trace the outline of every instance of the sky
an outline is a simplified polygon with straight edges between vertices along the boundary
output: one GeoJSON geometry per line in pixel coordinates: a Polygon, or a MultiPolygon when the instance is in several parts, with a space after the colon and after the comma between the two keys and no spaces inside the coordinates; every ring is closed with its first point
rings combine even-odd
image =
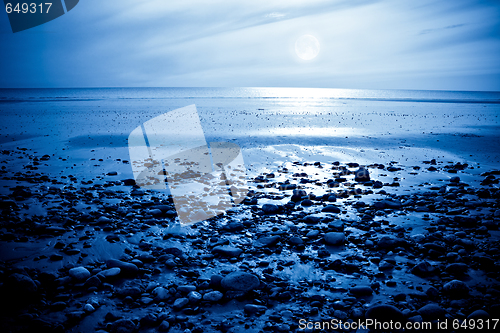
{"type": "Polygon", "coordinates": [[[250,1],[194,0],[81,0],[74,9],[59,18],[28,30],[12,33],[6,12],[0,14],[0,88],[46,87],[307,87],[330,88],[500,91],[500,1],[496,0],[299,0],[254,0],[250,1]],[[295,50],[296,40],[305,35],[313,35],[319,43],[319,53],[314,59],[302,60],[295,50]]]}

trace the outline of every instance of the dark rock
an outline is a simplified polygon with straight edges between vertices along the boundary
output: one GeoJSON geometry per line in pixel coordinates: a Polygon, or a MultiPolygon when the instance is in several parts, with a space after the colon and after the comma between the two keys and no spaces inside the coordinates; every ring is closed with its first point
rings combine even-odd
{"type": "Polygon", "coordinates": [[[28,295],[33,294],[37,292],[38,288],[35,282],[28,276],[19,273],[15,273],[10,275],[7,281],[7,291],[10,292],[17,293],[21,295],[28,295]]]}
{"type": "Polygon", "coordinates": [[[336,213],[340,213],[341,212],[340,208],[334,205],[326,205],[322,210],[322,212],[336,213]]]}
{"type": "Polygon", "coordinates": [[[223,278],[221,282],[221,286],[226,290],[231,290],[247,292],[256,288],[260,286],[260,282],[257,276],[252,274],[240,271],[238,271],[229,274],[223,278]]]}
{"type": "Polygon", "coordinates": [[[135,265],[131,263],[124,262],[116,259],[111,259],[107,261],[107,266],[110,268],[116,267],[120,268],[121,272],[122,273],[126,275],[136,275],[138,272],[138,267],[135,265]]]}
{"type": "Polygon", "coordinates": [[[269,236],[267,237],[262,237],[257,240],[255,244],[256,247],[271,247],[276,245],[280,240],[280,236],[269,236]]]}
{"type": "Polygon", "coordinates": [[[349,291],[352,295],[357,296],[369,296],[373,294],[373,290],[368,286],[355,286],[357,287],[352,287],[349,291]]]}
{"type": "Polygon", "coordinates": [[[279,213],[281,209],[277,205],[271,204],[265,204],[262,206],[262,210],[264,214],[266,214],[270,215],[279,213]]]}
{"type": "Polygon", "coordinates": [[[491,317],[488,312],[485,311],[481,309],[480,309],[473,312],[467,316],[468,321],[469,320],[471,319],[476,320],[481,319],[486,320],[491,318],[491,317]]]}
{"type": "Polygon", "coordinates": [[[136,328],[136,324],[130,319],[119,319],[110,325],[110,332],[113,333],[131,333],[135,332],[136,328]]]}
{"type": "Polygon", "coordinates": [[[345,241],[345,236],[343,232],[329,232],[325,234],[324,239],[326,244],[334,246],[343,245],[345,241]]]}
{"type": "Polygon", "coordinates": [[[205,300],[211,302],[217,302],[222,299],[224,295],[219,291],[212,291],[203,295],[203,300],[205,300]]]}
{"type": "Polygon", "coordinates": [[[443,293],[449,297],[450,298],[455,299],[459,299],[468,297],[469,293],[469,289],[467,285],[463,282],[459,280],[452,280],[444,285],[443,288],[443,293]]]}
{"type": "Polygon", "coordinates": [[[387,304],[381,305],[375,305],[367,309],[366,314],[365,313],[367,319],[370,319],[389,322],[390,320],[394,321],[405,322],[405,317],[401,311],[395,307],[387,304]]]}
{"type": "Polygon", "coordinates": [[[436,304],[431,303],[424,306],[419,309],[418,312],[422,317],[424,320],[431,321],[438,319],[444,318],[446,314],[446,311],[438,305],[436,304]]]}
{"type": "Polygon", "coordinates": [[[418,276],[422,277],[426,277],[431,276],[437,273],[437,272],[436,268],[426,261],[423,261],[412,268],[411,273],[418,276]]]}
{"type": "Polygon", "coordinates": [[[446,266],[445,271],[450,274],[455,276],[459,276],[467,274],[468,269],[468,265],[467,265],[463,263],[453,263],[446,266]]]}
{"type": "Polygon", "coordinates": [[[85,267],[76,267],[69,270],[69,276],[70,276],[76,280],[81,281],[85,280],[89,278],[91,274],[90,273],[85,267]]]}
{"type": "Polygon", "coordinates": [[[240,249],[229,245],[220,245],[222,246],[217,246],[212,249],[212,252],[219,255],[227,257],[231,257],[231,258],[240,256],[243,252],[244,251],[240,249]]]}
{"type": "Polygon", "coordinates": [[[354,172],[355,177],[355,181],[360,182],[366,182],[370,180],[369,170],[363,167],[360,167],[359,169],[354,172]]]}

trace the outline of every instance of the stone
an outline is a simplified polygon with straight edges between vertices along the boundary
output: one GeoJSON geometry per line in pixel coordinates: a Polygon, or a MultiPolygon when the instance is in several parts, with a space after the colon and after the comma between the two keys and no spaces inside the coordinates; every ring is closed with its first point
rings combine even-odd
{"type": "Polygon", "coordinates": [[[349,291],[352,295],[357,296],[369,296],[373,294],[373,290],[368,286],[354,286],[356,287],[352,287],[349,291]]]}
{"type": "Polygon", "coordinates": [[[88,313],[94,312],[95,310],[94,306],[93,306],[90,304],[86,304],[84,307],[84,311],[88,313]]]}
{"type": "Polygon", "coordinates": [[[133,298],[134,299],[140,296],[141,294],[142,293],[140,288],[136,287],[123,287],[117,291],[117,295],[122,298],[129,297],[133,298]]]}
{"type": "Polygon", "coordinates": [[[102,283],[102,281],[96,276],[92,276],[86,280],[84,284],[84,286],[88,288],[89,287],[99,287],[102,283]]]}
{"type": "Polygon", "coordinates": [[[366,182],[370,180],[369,170],[363,167],[360,167],[359,169],[354,172],[355,177],[355,181],[360,182],[366,182]]]}
{"type": "Polygon", "coordinates": [[[174,310],[179,310],[186,306],[189,302],[190,301],[186,298],[179,298],[177,299],[176,299],[173,305],[174,310]]]}
{"type": "Polygon", "coordinates": [[[345,237],[344,233],[340,232],[329,232],[325,234],[324,239],[326,243],[326,244],[334,246],[343,245],[345,241],[345,237]]]}
{"type": "Polygon", "coordinates": [[[468,321],[469,320],[471,319],[475,320],[482,319],[486,320],[491,318],[491,317],[487,311],[480,309],[473,312],[467,316],[468,321]]]}
{"type": "Polygon", "coordinates": [[[270,215],[279,213],[280,209],[277,205],[271,204],[265,204],[262,206],[262,210],[264,214],[266,214],[270,215]]]}
{"type": "Polygon", "coordinates": [[[212,291],[203,295],[203,300],[205,300],[211,302],[216,302],[222,299],[224,295],[219,291],[212,291]]]}
{"type": "Polygon", "coordinates": [[[165,332],[169,330],[170,326],[169,322],[167,320],[163,320],[159,326],[158,325],[158,330],[162,332],[165,332]]]}
{"type": "Polygon", "coordinates": [[[395,321],[404,322],[405,318],[402,312],[397,308],[391,305],[383,304],[381,305],[375,305],[368,308],[365,315],[367,319],[372,319],[380,321],[395,321]]]}
{"type": "Polygon", "coordinates": [[[322,212],[333,213],[340,213],[341,211],[342,210],[338,207],[334,205],[326,205],[322,210],[322,212]]]}
{"type": "Polygon", "coordinates": [[[23,295],[28,294],[32,294],[38,291],[38,287],[34,281],[29,277],[25,275],[17,273],[13,273],[9,278],[7,282],[7,291],[12,292],[19,293],[23,295]]]}
{"type": "Polygon", "coordinates": [[[456,299],[466,298],[469,294],[469,289],[467,285],[463,282],[459,280],[452,280],[444,285],[443,288],[443,293],[449,297],[449,298],[456,299]]]}
{"type": "Polygon", "coordinates": [[[105,270],[102,271],[97,274],[97,276],[104,279],[108,279],[113,278],[119,275],[121,271],[122,270],[118,267],[115,267],[105,270]]]}
{"type": "Polygon", "coordinates": [[[468,269],[468,265],[467,265],[463,263],[453,263],[446,266],[445,271],[450,274],[452,275],[459,276],[467,274],[468,269]]]}
{"type": "Polygon", "coordinates": [[[115,267],[120,268],[122,274],[129,275],[129,276],[136,275],[138,272],[138,267],[135,265],[131,263],[124,262],[116,259],[111,259],[107,261],[107,265],[110,269],[111,268],[115,267]]]}
{"type": "Polygon", "coordinates": [[[431,321],[439,319],[444,318],[446,314],[446,311],[437,304],[432,303],[424,306],[419,309],[418,312],[422,317],[423,319],[427,321],[431,321]]]}
{"type": "Polygon", "coordinates": [[[229,245],[220,245],[222,246],[217,246],[212,249],[212,252],[219,255],[232,258],[240,256],[243,252],[244,251],[240,249],[229,245]]]}
{"type": "Polygon", "coordinates": [[[426,277],[434,275],[436,272],[436,268],[426,261],[423,261],[412,268],[411,271],[412,274],[422,277],[426,277]]]}
{"type": "Polygon", "coordinates": [[[162,301],[167,300],[170,296],[170,294],[168,290],[163,287],[155,287],[157,288],[153,289],[152,293],[155,297],[154,298],[155,301],[162,301]]]}
{"type": "Polygon", "coordinates": [[[275,235],[277,236],[272,236],[262,237],[257,240],[254,245],[254,246],[259,247],[271,247],[276,245],[280,240],[280,236],[279,236],[275,235]]]}
{"type": "Polygon", "coordinates": [[[188,298],[190,302],[195,304],[199,302],[203,297],[199,292],[195,291],[192,291],[188,293],[187,298],[188,298]]]}
{"type": "Polygon", "coordinates": [[[244,307],[244,311],[249,314],[255,314],[261,312],[263,312],[267,310],[267,307],[260,305],[250,304],[246,304],[244,307]]]}
{"type": "Polygon", "coordinates": [[[241,271],[238,271],[231,273],[224,277],[221,282],[221,286],[226,290],[232,290],[246,292],[250,291],[259,287],[260,283],[259,279],[256,275],[241,271]]]}
{"type": "Polygon", "coordinates": [[[69,274],[72,278],[76,280],[81,281],[88,279],[91,275],[91,273],[84,267],[76,267],[69,270],[69,274]]]}
{"type": "Polygon", "coordinates": [[[110,325],[110,331],[113,333],[131,333],[135,332],[136,328],[136,325],[132,320],[128,319],[119,319],[110,325]]]}

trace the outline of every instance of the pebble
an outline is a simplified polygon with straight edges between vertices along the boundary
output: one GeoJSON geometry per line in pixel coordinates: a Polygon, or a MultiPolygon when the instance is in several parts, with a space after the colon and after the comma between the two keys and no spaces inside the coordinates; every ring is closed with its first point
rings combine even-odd
{"type": "Polygon", "coordinates": [[[345,241],[345,237],[344,233],[338,232],[329,232],[324,235],[324,239],[326,243],[326,244],[334,246],[343,245],[345,241]]]}
{"type": "Polygon", "coordinates": [[[244,252],[240,249],[229,245],[223,245],[221,246],[217,246],[212,249],[213,254],[218,254],[222,256],[233,258],[238,257],[244,252]]]}
{"type": "Polygon", "coordinates": [[[116,267],[120,269],[122,274],[129,275],[136,275],[138,272],[138,267],[135,265],[131,263],[124,262],[116,259],[111,259],[107,261],[107,267],[112,268],[116,267]]]}
{"type": "Polygon", "coordinates": [[[260,284],[259,278],[256,275],[245,272],[239,271],[231,273],[224,277],[221,281],[221,286],[226,290],[232,290],[246,292],[256,289],[260,284]]]}
{"type": "Polygon", "coordinates": [[[87,279],[91,276],[91,273],[84,267],[76,267],[69,270],[69,275],[76,280],[81,281],[87,279]]]}
{"type": "Polygon", "coordinates": [[[469,293],[469,289],[467,285],[463,282],[459,280],[452,280],[444,285],[443,288],[443,293],[449,297],[450,298],[455,299],[459,299],[468,297],[469,293]]]}
{"type": "Polygon", "coordinates": [[[212,291],[203,295],[203,300],[205,300],[211,302],[217,302],[222,299],[224,295],[219,291],[212,291]]]}
{"type": "Polygon", "coordinates": [[[173,305],[174,310],[179,310],[186,306],[189,302],[189,299],[185,298],[179,298],[177,299],[176,299],[173,305]]]}
{"type": "Polygon", "coordinates": [[[431,321],[444,318],[446,314],[446,311],[437,304],[432,303],[424,306],[419,309],[418,312],[422,317],[423,319],[427,321],[431,321]]]}

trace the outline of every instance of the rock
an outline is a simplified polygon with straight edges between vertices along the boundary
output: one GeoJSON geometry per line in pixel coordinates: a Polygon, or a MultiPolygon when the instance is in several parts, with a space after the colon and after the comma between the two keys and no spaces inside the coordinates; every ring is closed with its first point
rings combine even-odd
{"type": "Polygon", "coordinates": [[[326,205],[322,210],[322,212],[335,213],[340,213],[341,211],[342,210],[338,207],[334,205],[326,205]]]}
{"type": "Polygon", "coordinates": [[[156,287],[152,292],[152,293],[155,297],[154,300],[157,301],[163,301],[169,298],[170,296],[170,294],[168,290],[162,287],[156,287]]]}
{"type": "Polygon", "coordinates": [[[402,206],[401,202],[397,201],[389,200],[380,200],[382,201],[374,202],[372,205],[372,207],[379,210],[382,209],[400,209],[403,207],[402,206]]]}
{"type": "Polygon", "coordinates": [[[439,292],[436,288],[431,286],[427,289],[426,294],[429,298],[437,298],[439,296],[439,292]]]}
{"type": "Polygon", "coordinates": [[[238,271],[229,274],[223,278],[221,282],[221,286],[226,290],[233,290],[238,291],[247,292],[259,287],[260,283],[258,277],[252,274],[240,271],[238,271]]]}
{"type": "Polygon", "coordinates": [[[394,238],[390,236],[384,236],[379,239],[377,244],[378,248],[383,249],[392,249],[398,246],[399,246],[400,242],[399,240],[394,238]]]}
{"type": "Polygon", "coordinates": [[[190,301],[186,298],[179,298],[177,299],[176,299],[173,305],[174,310],[179,310],[186,306],[189,302],[190,301]]]}
{"type": "Polygon", "coordinates": [[[451,177],[449,181],[452,183],[459,183],[460,181],[460,177],[456,176],[452,177],[451,177]]]}
{"type": "Polygon", "coordinates": [[[110,268],[116,267],[120,268],[121,272],[122,273],[126,275],[131,275],[129,276],[136,275],[138,272],[138,267],[135,265],[131,263],[124,262],[116,259],[111,259],[107,261],[107,266],[110,268]]]}
{"type": "Polygon", "coordinates": [[[84,267],[76,267],[69,270],[69,275],[74,279],[80,281],[88,279],[91,275],[91,273],[84,267]]]}
{"type": "Polygon", "coordinates": [[[418,312],[422,317],[423,319],[427,321],[431,321],[439,319],[444,318],[446,314],[446,311],[438,305],[433,303],[424,306],[419,309],[418,312]]]}
{"type": "Polygon", "coordinates": [[[105,270],[102,271],[97,274],[97,276],[104,279],[108,279],[113,278],[119,275],[121,271],[122,270],[118,267],[115,267],[105,270]]]}
{"type": "Polygon", "coordinates": [[[94,306],[93,306],[90,304],[86,304],[84,307],[84,311],[88,313],[94,312],[95,310],[94,306]]]}
{"type": "Polygon", "coordinates": [[[212,252],[219,255],[227,257],[231,257],[231,258],[240,256],[243,252],[244,251],[240,249],[232,246],[227,245],[223,245],[221,246],[217,246],[212,249],[212,252]]]}
{"type": "Polygon", "coordinates": [[[473,319],[473,320],[482,319],[486,320],[491,318],[491,317],[488,312],[485,311],[481,309],[480,309],[471,313],[467,318],[468,320],[473,319]]]}
{"type": "Polygon", "coordinates": [[[123,287],[117,291],[117,295],[122,298],[129,297],[133,298],[134,299],[140,296],[141,294],[142,293],[140,288],[136,287],[123,287]]]}
{"type": "Polygon", "coordinates": [[[467,274],[468,269],[468,265],[467,265],[463,263],[453,263],[446,266],[445,271],[452,275],[459,276],[467,274]]]}
{"type": "Polygon", "coordinates": [[[306,191],[302,190],[301,190],[295,189],[297,190],[293,190],[293,194],[291,198],[292,203],[293,202],[297,202],[301,201],[303,197],[307,197],[307,195],[306,191]]]}
{"type": "Polygon", "coordinates": [[[264,204],[262,207],[262,211],[266,214],[270,215],[279,213],[280,209],[277,205],[271,204],[264,204]]]}
{"type": "Polygon", "coordinates": [[[423,277],[427,277],[436,274],[436,268],[426,261],[423,261],[415,266],[411,269],[411,273],[418,276],[423,277]]]}
{"type": "Polygon", "coordinates": [[[305,199],[303,200],[302,200],[300,204],[302,205],[300,206],[308,207],[312,206],[314,203],[309,199],[305,199]]]}
{"type": "Polygon", "coordinates": [[[255,242],[254,246],[259,247],[271,247],[276,245],[280,240],[280,236],[276,236],[261,237],[255,242]]]}
{"type": "Polygon", "coordinates": [[[357,296],[369,296],[373,294],[373,290],[368,286],[354,286],[356,287],[352,287],[349,291],[352,295],[357,296]]]}
{"type": "Polygon", "coordinates": [[[162,332],[165,332],[169,330],[170,326],[169,322],[167,320],[163,320],[161,324],[158,326],[158,330],[162,332]]]}
{"type": "Polygon", "coordinates": [[[110,325],[110,331],[113,333],[131,333],[135,332],[136,328],[136,325],[132,320],[128,319],[119,319],[110,325]]]}
{"type": "Polygon", "coordinates": [[[188,298],[190,302],[195,304],[199,302],[203,297],[199,292],[195,291],[192,291],[188,293],[187,298],[188,298]]]}
{"type": "Polygon", "coordinates": [[[84,286],[88,288],[91,287],[99,287],[102,283],[102,281],[96,276],[92,276],[86,280],[84,284],[84,286]]]}
{"type": "Polygon", "coordinates": [[[340,232],[329,232],[325,234],[324,239],[327,244],[330,245],[334,246],[343,245],[345,241],[345,237],[344,233],[340,232]]]}
{"type": "Polygon", "coordinates": [[[211,302],[216,302],[220,300],[221,300],[224,295],[219,291],[212,291],[203,295],[203,300],[205,300],[211,302]]]}
{"type": "Polygon", "coordinates": [[[360,167],[359,169],[354,172],[355,177],[355,181],[360,182],[366,182],[370,180],[369,170],[363,167],[360,167]]]}
{"type": "Polygon", "coordinates": [[[32,294],[37,292],[38,287],[34,281],[29,277],[25,275],[17,273],[13,273],[15,274],[10,275],[7,284],[7,291],[9,292],[18,293],[22,295],[27,295],[32,294]]]}
{"type": "Polygon", "coordinates": [[[449,298],[456,299],[466,298],[469,294],[469,289],[467,285],[463,282],[459,280],[452,280],[444,285],[443,288],[443,293],[449,297],[449,298]]]}
{"type": "Polygon", "coordinates": [[[378,266],[379,270],[383,271],[384,270],[390,270],[395,267],[394,266],[394,265],[389,262],[385,260],[381,260],[378,266]]]}
{"type": "Polygon", "coordinates": [[[385,304],[381,305],[375,305],[368,308],[365,315],[367,319],[371,319],[380,321],[384,321],[388,322],[392,320],[393,321],[406,322],[405,318],[403,314],[400,310],[393,306],[385,304]]]}
{"type": "Polygon", "coordinates": [[[144,327],[149,327],[156,326],[158,319],[154,314],[150,313],[148,313],[140,320],[141,328],[144,327]]]}
{"type": "Polygon", "coordinates": [[[246,304],[244,307],[244,311],[249,314],[255,314],[261,312],[263,312],[267,310],[267,307],[260,305],[250,304],[246,304]]]}

